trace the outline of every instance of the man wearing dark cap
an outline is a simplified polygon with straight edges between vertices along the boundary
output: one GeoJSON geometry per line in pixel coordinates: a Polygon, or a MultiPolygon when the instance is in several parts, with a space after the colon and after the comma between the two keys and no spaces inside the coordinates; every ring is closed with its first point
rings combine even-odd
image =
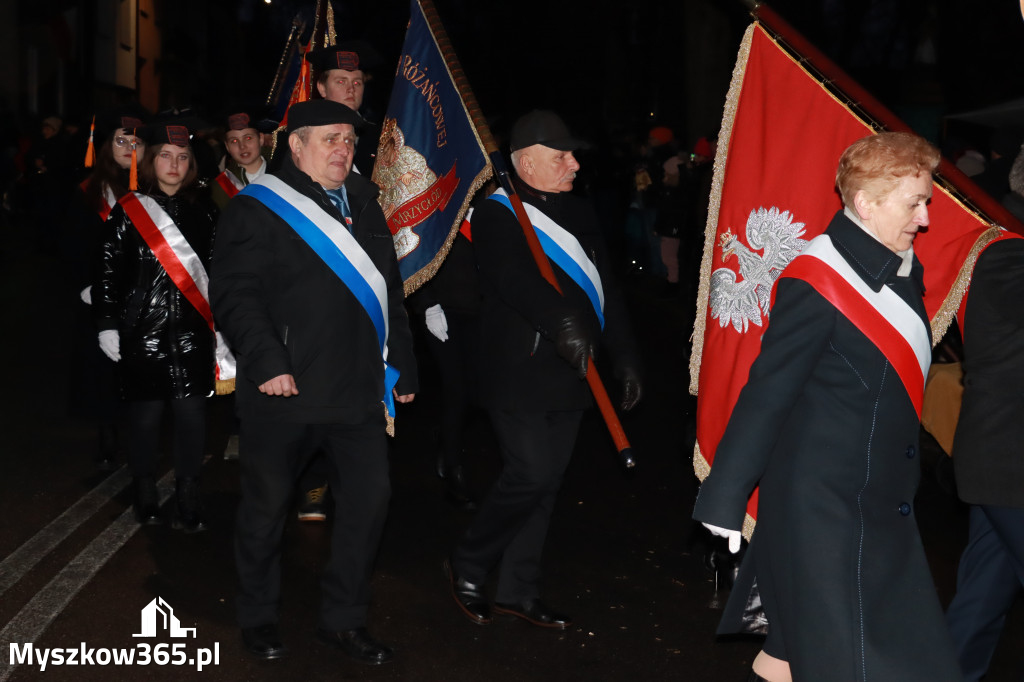
{"type": "MultiPolygon", "coordinates": [[[[322,98],[344,104],[358,113],[362,109],[366,83],[370,78],[366,70],[377,65],[379,58],[375,51],[364,41],[342,41],[333,46],[311,51],[306,57],[316,71],[316,88],[322,98]]],[[[374,161],[381,132],[381,126],[365,120],[359,133],[353,167],[360,173],[370,176],[373,170],[374,161]]]]}
{"type": "Polygon", "coordinates": [[[477,624],[490,623],[492,608],[482,588],[491,569],[501,567],[493,612],[518,617],[536,626],[561,630],[571,626],[571,619],[551,609],[539,599],[542,548],[562,478],[570,459],[581,419],[592,400],[585,379],[589,359],[603,343],[610,352],[614,375],[624,382],[622,409],[630,409],[639,401],[638,359],[623,300],[610,277],[606,250],[595,213],[588,202],[570,194],[579,166],[573,152],[583,146],[552,111],[533,111],[518,120],[511,131],[512,164],[517,174],[514,183],[563,293],[559,294],[541,275],[505,191],[500,189],[474,210],[472,231],[482,293],[480,366],[487,368],[480,389],[481,404],[488,410],[501,447],[503,471],[446,566],[454,600],[464,615],[477,624]]]}
{"type": "Polygon", "coordinates": [[[330,485],[339,492],[337,506],[342,522],[332,526],[331,557],[324,570],[317,637],[363,663],[378,664],[390,660],[393,651],[373,639],[366,630],[370,574],[386,515],[390,493],[385,425],[394,415],[393,400],[411,402],[417,385],[411,336],[403,303],[403,287],[389,229],[376,201],[377,189],[368,178],[350,172],[358,114],[343,105],[325,99],[294,104],[289,113],[288,150],[279,171],[254,180],[229,203],[218,225],[210,287],[215,316],[238,359],[236,404],[241,421],[241,501],[237,517],[235,549],[239,579],[238,616],[246,648],[260,658],[279,658],[287,653],[277,628],[280,587],[280,544],[295,475],[316,448],[327,452],[330,485]]]}
{"type": "Polygon", "coordinates": [[[265,140],[263,122],[257,120],[255,115],[245,110],[227,115],[226,130],[223,141],[229,158],[222,173],[214,178],[214,182],[211,187],[211,197],[222,210],[230,199],[251,182],[267,171],[267,163],[262,153],[265,140]]]}

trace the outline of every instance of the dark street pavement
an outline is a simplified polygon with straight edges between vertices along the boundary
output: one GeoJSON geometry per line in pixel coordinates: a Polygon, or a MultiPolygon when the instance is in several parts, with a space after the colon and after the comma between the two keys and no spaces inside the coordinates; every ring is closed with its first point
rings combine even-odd
{"type": "MultiPolygon", "coordinates": [[[[713,576],[704,565],[704,540],[688,519],[697,487],[691,464],[694,399],[687,395],[687,356],[692,302],[658,300],[649,282],[632,281],[627,288],[648,368],[644,402],[623,420],[640,465],[628,476],[619,467],[604,426],[593,413],[585,420],[548,537],[543,595],[551,605],[572,615],[576,623],[565,633],[543,631],[513,619],[477,627],[455,610],[440,565],[471,517],[447,504],[433,469],[436,380],[424,359],[423,389],[413,404],[401,408],[391,454],[393,490],[390,515],[374,573],[370,631],[396,650],[393,663],[368,668],[313,640],[318,600],[318,574],[326,559],[328,527],[288,521],[283,552],[284,590],[280,628],[292,655],[283,661],[260,662],[245,654],[233,618],[232,519],[238,500],[237,463],[222,459],[231,409],[230,398],[211,399],[204,486],[211,530],[191,536],[166,526],[138,528],[131,519],[127,472],[100,474],[94,468],[95,431],[89,422],[66,416],[71,323],[80,302],[63,284],[57,259],[36,253],[8,226],[0,226],[0,296],[5,316],[0,345],[6,368],[0,423],[0,680],[404,680],[413,681],[628,680],[745,681],[758,640],[715,641],[714,633],[724,592],[716,596],[713,576]],[[218,661],[199,673],[193,665],[103,666],[10,665],[10,642],[38,648],[113,649],[184,642],[188,658],[202,648],[218,652],[218,661]],[[141,638],[141,610],[158,597],[171,606],[182,627],[196,629],[195,639],[141,638]]],[[[927,437],[931,453],[916,509],[941,599],[947,603],[954,588],[956,562],[966,537],[965,511],[931,474],[941,454],[927,437]]],[[[474,489],[482,493],[497,472],[498,458],[486,421],[478,417],[468,434],[466,462],[474,489]]],[[[1024,626],[1019,603],[1007,629],[989,681],[1020,681],[1024,626]]]]}

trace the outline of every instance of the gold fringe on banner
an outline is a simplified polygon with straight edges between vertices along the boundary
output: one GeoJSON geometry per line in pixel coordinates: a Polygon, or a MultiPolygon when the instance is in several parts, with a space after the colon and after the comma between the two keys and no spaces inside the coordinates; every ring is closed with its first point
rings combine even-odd
{"type": "Polygon", "coordinates": [[[215,395],[228,395],[234,392],[236,387],[236,379],[234,378],[225,380],[219,379],[215,380],[215,395]]]}
{"type": "Polygon", "coordinates": [[[696,396],[698,391],[699,372],[704,343],[704,335],[710,289],[710,279],[726,165],[733,126],[738,106],[754,31],[758,24],[752,23],[745,32],[739,50],[724,108],[717,149],[714,163],[713,178],[709,202],[703,257],[701,262],[694,328],[691,338],[692,350],[689,366],[690,370],[690,394],[696,396]]]}
{"type": "Polygon", "coordinates": [[[969,253],[959,272],[956,280],[939,310],[931,321],[933,347],[939,343],[958,312],[962,301],[967,292],[975,264],[980,253],[993,241],[1003,235],[1003,228],[993,225],[979,236],[969,253]]]}
{"type": "MultiPolygon", "coordinates": [[[[692,345],[692,351],[689,365],[691,378],[689,390],[691,395],[697,395],[698,389],[700,365],[704,343],[704,335],[710,291],[710,279],[726,165],[733,126],[738,106],[756,22],[747,28],[740,46],[724,108],[715,159],[705,234],[704,252],[701,263],[692,345]]],[[[700,481],[704,480],[710,472],[710,467],[700,450],[699,441],[694,441],[693,468],[700,481]]],[[[747,539],[751,538],[755,522],[747,513],[744,520],[742,532],[747,539]]]]}
{"type": "Polygon", "coordinates": [[[432,278],[441,267],[459,231],[465,214],[474,196],[479,189],[486,184],[493,174],[492,166],[488,163],[471,183],[470,188],[457,215],[458,217],[451,229],[444,243],[435,256],[428,264],[416,272],[404,281],[404,292],[407,297],[432,278]]]}

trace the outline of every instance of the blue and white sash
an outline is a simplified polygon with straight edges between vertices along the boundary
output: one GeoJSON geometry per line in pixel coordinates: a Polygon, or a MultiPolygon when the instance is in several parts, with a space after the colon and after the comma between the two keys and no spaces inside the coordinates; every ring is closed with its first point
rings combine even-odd
{"type": "Polygon", "coordinates": [[[255,198],[280,217],[304,240],[355,296],[368,315],[375,328],[385,368],[384,402],[388,417],[393,419],[395,411],[392,391],[399,377],[399,370],[387,364],[389,323],[388,293],[385,279],[348,229],[320,207],[315,201],[297,191],[273,175],[263,175],[251,182],[238,194],[255,198]]]}
{"type": "MultiPolygon", "coordinates": [[[[605,323],[604,312],[604,293],[600,276],[595,265],[589,258],[576,238],[535,207],[524,202],[523,206],[534,228],[545,255],[569,276],[588,296],[603,329],[605,323]]],[[[502,204],[514,212],[509,197],[503,189],[499,189],[488,198],[502,204]]]]}

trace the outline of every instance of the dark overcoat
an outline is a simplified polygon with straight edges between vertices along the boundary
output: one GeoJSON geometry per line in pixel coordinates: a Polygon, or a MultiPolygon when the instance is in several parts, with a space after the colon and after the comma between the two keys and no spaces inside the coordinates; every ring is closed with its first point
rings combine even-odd
{"type": "MultiPolygon", "coordinates": [[[[176,286],[120,204],[116,204],[104,226],[101,265],[92,293],[95,319],[100,330],[119,330],[121,359],[117,364],[123,398],[130,400],[153,400],[212,395],[214,385],[214,336],[207,321],[176,286]]],[[[208,269],[213,245],[216,208],[203,198],[196,198],[185,188],[171,197],[157,190],[150,195],[169,215],[204,265],[208,269]]]]}
{"type": "MultiPolygon", "coordinates": [[[[952,681],[960,678],[913,514],[913,500],[919,480],[919,418],[902,382],[887,358],[857,327],[805,281],[782,277],[761,348],[717,450],[711,471],[702,485],[694,513],[695,519],[729,529],[741,529],[747,499],[755,484],[760,484],[757,526],[719,632],[732,632],[756,580],[770,625],[766,652],[788,659],[795,681],[952,681]]],[[[921,266],[916,260],[909,278],[896,276],[902,259],[839,212],[825,231],[842,256],[873,291],[888,286],[929,326],[922,300],[921,266]]]]}
{"type": "MultiPolygon", "coordinates": [[[[254,197],[239,195],[232,199],[219,221],[212,268],[211,297],[215,318],[238,360],[237,407],[241,416],[304,424],[325,423],[362,424],[383,414],[384,371],[375,326],[353,293],[303,239],[281,218],[254,197]],[[299,392],[286,400],[259,393],[258,386],[284,373],[293,375],[299,392]]],[[[369,179],[351,172],[345,182],[353,223],[353,235],[384,278],[388,290],[387,312],[389,321],[388,362],[402,373],[396,387],[400,395],[415,393],[418,385],[410,330],[404,304],[404,292],[391,234],[376,199],[378,189],[369,179]]],[[[276,176],[315,202],[337,221],[343,218],[319,185],[285,157],[276,176]]]]}
{"type": "Polygon", "coordinates": [[[960,416],[954,440],[953,456],[958,492],[961,498],[971,504],[1024,508],[1024,459],[1021,445],[1024,441],[1024,361],[1024,297],[1019,289],[1024,277],[1024,239],[1011,238],[993,243],[982,252],[973,271],[964,317],[964,391],[960,416]]]}
{"type": "Polygon", "coordinates": [[[551,266],[562,290],[561,296],[540,274],[515,215],[505,206],[493,200],[482,201],[473,214],[473,244],[480,277],[481,305],[480,394],[482,406],[489,409],[542,411],[583,410],[592,403],[588,385],[555,350],[554,337],[560,321],[569,314],[582,314],[611,355],[611,363],[603,375],[620,375],[625,367],[639,367],[626,305],[611,273],[607,250],[594,210],[586,200],[567,192],[551,193],[538,191],[515,179],[521,200],[535,207],[576,238],[600,274],[605,295],[604,330],[585,292],[555,264],[551,266]]]}

